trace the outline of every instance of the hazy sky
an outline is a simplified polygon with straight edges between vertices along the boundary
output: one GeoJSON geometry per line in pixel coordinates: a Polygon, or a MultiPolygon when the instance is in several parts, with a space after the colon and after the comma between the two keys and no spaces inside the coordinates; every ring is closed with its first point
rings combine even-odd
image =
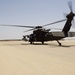
{"type": "MultiPolygon", "coordinates": [[[[67,2],[70,0],[0,0],[0,24],[11,24],[9,25],[13,24],[26,25],[33,25],[33,26],[46,24],[49,23],[60,20],[65,18],[63,14],[64,13],[68,13],[70,12],[67,2]]],[[[22,36],[27,34],[32,33],[32,31],[27,33],[23,32],[24,31],[29,29],[27,28],[19,28],[15,27],[17,28],[13,27],[4,27],[0,26],[0,39],[5,39],[18,38],[22,38],[22,36]]],[[[63,25],[66,23],[64,22],[62,23],[57,24],[53,26],[52,25],[52,29],[54,27],[58,28],[59,27],[63,28],[63,25]]],[[[73,5],[73,10],[75,13],[75,0],[71,0],[73,5]]],[[[50,28],[50,26],[46,27],[49,28],[50,28]]]]}

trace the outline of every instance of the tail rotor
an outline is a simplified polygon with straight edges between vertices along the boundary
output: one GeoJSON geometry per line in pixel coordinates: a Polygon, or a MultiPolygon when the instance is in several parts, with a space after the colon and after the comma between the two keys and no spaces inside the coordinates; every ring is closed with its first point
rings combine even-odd
{"type": "Polygon", "coordinates": [[[72,20],[72,27],[75,27],[74,25],[75,23],[74,21],[75,13],[73,12],[72,1],[68,1],[68,5],[70,10],[70,12],[67,16],[66,14],[66,18],[71,18],[72,20]]]}

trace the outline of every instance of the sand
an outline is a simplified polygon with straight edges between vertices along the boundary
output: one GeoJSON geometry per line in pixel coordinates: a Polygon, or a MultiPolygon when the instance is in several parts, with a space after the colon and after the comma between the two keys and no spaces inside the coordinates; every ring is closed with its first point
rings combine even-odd
{"type": "Polygon", "coordinates": [[[57,45],[59,44],[56,41],[52,42],[46,42],[45,45],[41,45],[41,43],[37,43],[33,45],[31,45],[27,42],[21,41],[7,41],[3,42],[5,41],[1,42],[0,40],[0,75],[75,75],[75,40],[64,40],[66,41],[61,41],[62,45],[61,47],[57,45]]]}

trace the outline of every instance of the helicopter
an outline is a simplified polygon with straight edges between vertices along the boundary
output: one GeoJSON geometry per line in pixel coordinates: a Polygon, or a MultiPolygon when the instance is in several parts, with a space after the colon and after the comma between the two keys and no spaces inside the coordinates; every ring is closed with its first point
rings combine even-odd
{"type": "Polygon", "coordinates": [[[42,42],[40,43],[44,44],[44,42],[49,41],[57,41],[57,42],[59,45],[59,46],[63,45],[58,41],[60,40],[66,37],[71,37],[75,36],[75,32],[69,32],[72,25],[72,21],[75,19],[73,19],[75,15],[75,13],[73,13],[72,7],[72,3],[70,2],[68,2],[69,10],[70,8],[70,13],[66,15],[66,19],[64,19],[51,23],[40,26],[31,26],[17,25],[7,25],[1,24],[1,26],[10,26],[17,27],[21,27],[32,28],[30,29],[25,32],[33,30],[33,33],[29,35],[24,35],[22,39],[22,40],[27,41],[31,42],[29,43],[32,44],[34,43],[32,42],[42,42]],[[51,29],[47,29],[43,28],[43,27],[51,25],[65,21],[67,22],[65,23],[64,27],[61,32],[50,32],[51,29]]]}

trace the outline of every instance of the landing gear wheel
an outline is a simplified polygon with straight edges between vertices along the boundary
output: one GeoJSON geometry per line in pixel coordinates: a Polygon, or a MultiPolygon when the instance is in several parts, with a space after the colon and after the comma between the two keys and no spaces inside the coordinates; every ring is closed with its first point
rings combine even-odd
{"type": "Polygon", "coordinates": [[[57,41],[59,45],[60,47],[61,45],[61,44],[57,39],[57,41]]]}
{"type": "Polygon", "coordinates": [[[31,44],[34,42],[30,41],[30,45],[31,44]]]}
{"type": "Polygon", "coordinates": [[[44,41],[42,41],[42,44],[44,44],[44,41]]]}
{"type": "Polygon", "coordinates": [[[59,43],[59,47],[60,46],[63,44],[59,43]]]}

